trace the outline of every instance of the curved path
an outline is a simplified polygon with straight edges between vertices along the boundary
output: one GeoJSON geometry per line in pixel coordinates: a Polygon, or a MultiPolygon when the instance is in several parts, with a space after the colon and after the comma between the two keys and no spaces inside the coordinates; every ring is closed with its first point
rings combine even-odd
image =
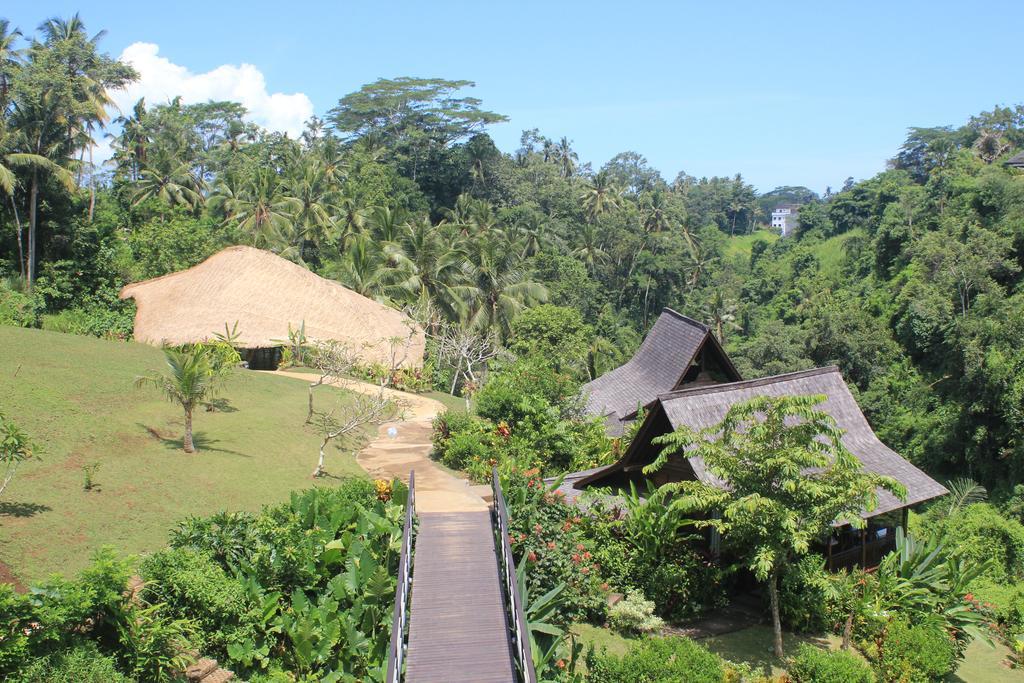
{"type": "MultiPolygon", "coordinates": [[[[469,482],[447,472],[429,457],[432,447],[432,419],[444,410],[443,404],[431,398],[390,389],[383,389],[384,393],[403,406],[403,418],[380,425],[376,436],[357,455],[357,463],[373,477],[386,479],[397,478],[407,483],[410,470],[416,470],[416,507],[418,513],[443,512],[488,511],[488,503],[475,493],[469,482]],[[390,437],[387,432],[392,426],[397,430],[396,437],[390,437]]],[[[376,393],[381,390],[379,386],[355,380],[344,379],[328,382],[333,386],[364,393],[376,393]]],[[[316,376],[306,373],[279,370],[272,373],[310,383],[316,376]]],[[[479,487],[488,491],[490,487],[479,487]]]]}

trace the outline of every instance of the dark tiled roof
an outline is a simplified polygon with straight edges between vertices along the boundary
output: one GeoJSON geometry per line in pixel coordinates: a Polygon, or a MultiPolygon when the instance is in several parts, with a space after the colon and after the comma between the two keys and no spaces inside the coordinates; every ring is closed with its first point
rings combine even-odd
{"type": "Polygon", "coordinates": [[[1018,153],[1006,161],[1005,165],[1011,166],[1019,168],[1024,168],[1024,151],[1018,153]]]}
{"type": "MultiPolygon", "coordinates": [[[[611,426],[635,412],[637,408],[650,402],[659,394],[673,390],[710,334],[709,327],[665,307],[632,360],[585,385],[583,390],[588,402],[587,411],[592,415],[606,416],[606,421],[611,426]]],[[[621,434],[621,422],[617,428],[621,434]]]]}
{"type": "MultiPolygon", "coordinates": [[[[878,507],[870,514],[877,515],[949,493],[944,487],[881,442],[871,428],[837,368],[833,366],[759,379],[676,391],[658,397],[673,427],[685,425],[697,430],[719,423],[732,405],[759,396],[807,395],[824,394],[827,400],[818,407],[832,416],[844,433],[842,440],[847,449],[857,457],[868,471],[893,478],[907,488],[907,501],[901,501],[886,491],[879,491],[878,507]]],[[[701,457],[691,457],[689,461],[698,477],[709,483],[719,483],[706,470],[701,457]]]]}

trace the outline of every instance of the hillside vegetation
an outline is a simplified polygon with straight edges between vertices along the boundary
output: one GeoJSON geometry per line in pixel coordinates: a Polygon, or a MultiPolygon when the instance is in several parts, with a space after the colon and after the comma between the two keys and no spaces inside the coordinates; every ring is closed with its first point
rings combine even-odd
{"type": "MultiPolygon", "coordinates": [[[[0,347],[5,351],[0,366],[0,409],[28,432],[41,449],[39,460],[24,464],[0,503],[0,560],[24,583],[57,571],[69,576],[86,565],[93,550],[107,543],[130,554],[155,550],[166,544],[168,528],[187,515],[207,515],[222,510],[257,510],[263,505],[287,500],[289,491],[314,485],[310,477],[317,455],[318,437],[303,427],[306,408],[306,384],[293,379],[241,371],[229,381],[224,394],[230,405],[223,411],[197,413],[195,423],[197,454],[182,453],[182,411],[151,390],[133,388],[134,377],[162,367],[162,352],[148,346],[35,330],[0,327],[0,347]],[[97,464],[94,490],[84,491],[84,465],[97,464]]],[[[349,452],[331,453],[327,468],[336,477],[361,473],[349,452]]],[[[318,479],[316,486],[335,486],[339,478],[318,479]]]]}

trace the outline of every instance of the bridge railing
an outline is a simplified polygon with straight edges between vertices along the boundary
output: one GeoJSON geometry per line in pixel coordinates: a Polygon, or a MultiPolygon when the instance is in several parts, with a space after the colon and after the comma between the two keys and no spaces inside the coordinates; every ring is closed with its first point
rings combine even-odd
{"type": "Polygon", "coordinates": [[[496,466],[492,473],[494,520],[501,566],[503,586],[507,601],[507,609],[513,648],[517,667],[521,675],[523,683],[536,683],[537,678],[532,656],[529,633],[524,609],[523,598],[519,591],[516,571],[509,539],[509,520],[507,508],[501,487],[496,466]]]}
{"type": "Polygon", "coordinates": [[[398,683],[402,682],[405,656],[407,647],[407,626],[409,618],[409,599],[412,583],[413,530],[415,517],[415,488],[414,471],[410,471],[407,502],[406,506],[397,582],[386,678],[387,683],[398,683]]]}

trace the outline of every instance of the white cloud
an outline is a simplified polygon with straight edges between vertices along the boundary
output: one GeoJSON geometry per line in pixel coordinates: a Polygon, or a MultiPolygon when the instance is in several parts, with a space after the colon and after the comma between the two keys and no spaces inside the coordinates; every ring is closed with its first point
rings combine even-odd
{"type": "Polygon", "coordinates": [[[153,43],[137,42],[126,47],[119,57],[121,61],[131,64],[139,74],[139,79],[125,89],[111,92],[112,98],[122,112],[128,114],[138,100],[144,97],[148,106],[167,102],[180,95],[184,104],[202,103],[210,100],[239,102],[248,110],[247,119],[269,130],[284,132],[295,138],[301,133],[304,123],[315,113],[312,101],[303,93],[269,93],[262,72],[252,64],[222,65],[203,73],[196,73],[159,55],[159,46],[153,43]]]}

